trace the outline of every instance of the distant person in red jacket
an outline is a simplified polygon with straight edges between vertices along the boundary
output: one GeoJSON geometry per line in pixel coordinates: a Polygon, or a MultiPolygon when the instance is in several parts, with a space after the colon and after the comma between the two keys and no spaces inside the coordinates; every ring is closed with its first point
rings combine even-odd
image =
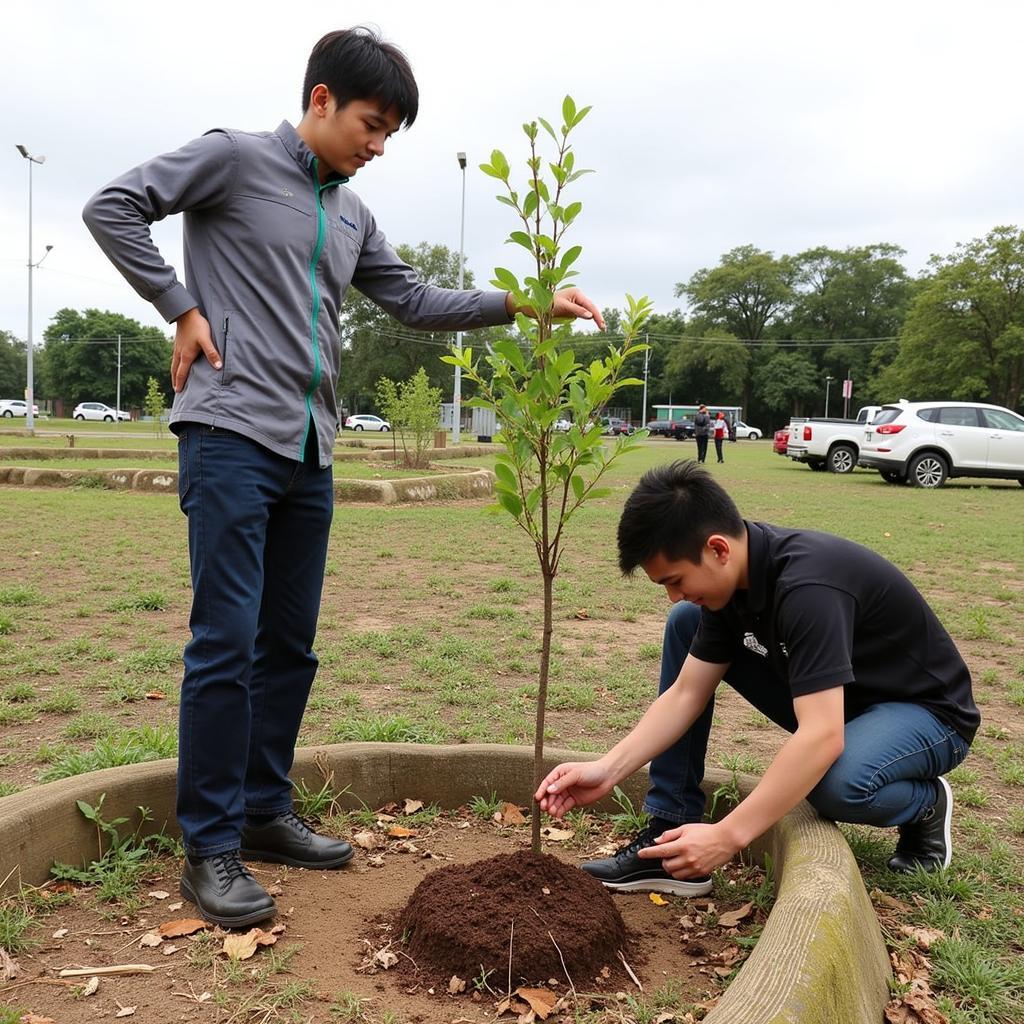
{"type": "Polygon", "coordinates": [[[717,462],[721,464],[724,463],[723,450],[723,443],[726,437],[728,426],[722,411],[718,411],[715,419],[713,423],[714,440],[717,458],[717,462]]]}

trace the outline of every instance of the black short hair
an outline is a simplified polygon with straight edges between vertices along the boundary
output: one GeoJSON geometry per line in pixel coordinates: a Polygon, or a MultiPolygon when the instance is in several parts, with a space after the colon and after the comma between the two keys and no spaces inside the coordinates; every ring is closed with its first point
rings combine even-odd
{"type": "Polygon", "coordinates": [[[394,106],[406,128],[412,126],[418,111],[418,89],[410,64],[402,51],[392,44],[383,41],[379,34],[364,26],[328,32],[314,46],[308,61],[303,88],[302,105],[303,114],[308,109],[312,88],[324,83],[340,108],[353,100],[379,100],[383,111],[394,106]]]}
{"type": "Polygon", "coordinates": [[[700,562],[703,548],[708,538],[717,533],[732,537],[743,537],[745,524],[733,500],[713,477],[692,460],[681,460],[647,471],[626,501],[618,526],[619,567],[628,577],[641,565],[660,554],[671,560],[685,559],[696,564],[700,562]]]}

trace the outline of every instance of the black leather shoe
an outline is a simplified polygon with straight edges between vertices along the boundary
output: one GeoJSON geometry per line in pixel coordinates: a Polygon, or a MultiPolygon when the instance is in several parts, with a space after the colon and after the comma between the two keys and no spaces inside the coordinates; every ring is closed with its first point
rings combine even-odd
{"type": "Polygon", "coordinates": [[[658,892],[690,897],[707,895],[713,889],[711,876],[704,876],[681,879],[674,878],[667,873],[659,859],[643,859],[638,856],[639,850],[654,845],[655,836],[661,834],[662,829],[655,830],[647,825],[631,842],[620,848],[612,857],[583,863],[580,867],[610,890],[625,892],[658,892]]]}
{"type": "Polygon", "coordinates": [[[194,861],[186,857],[180,888],[181,894],[196,905],[204,918],[216,924],[229,928],[244,927],[274,916],[277,910],[275,901],[253,877],[241,862],[239,851],[234,850],[194,861]]]}
{"type": "Polygon", "coordinates": [[[936,780],[938,784],[938,798],[935,804],[916,822],[899,826],[899,838],[895,852],[888,862],[889,870],[902,873],[912,873],[919,868],[932,872],[948,867],[952,856],[951,825],[953,798],[949,785],[945,778],[940,777],[936,780]]]}
{"type": "Polygon", "coordinates": [[[327,869],[341,867],[353,857],[352,847],[345,841],[318,835],[311,830],[292,810],[259,825],[245,824],[241,837],[241,854],[245,859],[284,864],[313,869],[327,869]]]}

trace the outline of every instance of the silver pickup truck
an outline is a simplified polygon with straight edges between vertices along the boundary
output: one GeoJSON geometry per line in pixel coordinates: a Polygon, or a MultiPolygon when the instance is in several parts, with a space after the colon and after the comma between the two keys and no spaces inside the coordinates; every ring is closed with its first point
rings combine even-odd
{"type": "Polygon", "coordinates": [[[812,470],[819,471],[827,470],[836,473],[850,473],[857,465],[865,426],[870,423],[882,406],[865,406],[860,409],[856,419],[795,417],[790,420],[788,442],[786,454],[794,460],[807,464],[812,470]]]}

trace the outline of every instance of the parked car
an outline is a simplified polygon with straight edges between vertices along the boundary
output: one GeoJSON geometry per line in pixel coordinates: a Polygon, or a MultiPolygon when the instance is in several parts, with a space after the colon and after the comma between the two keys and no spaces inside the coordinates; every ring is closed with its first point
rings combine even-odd
{"type": "Polygon", "coordinates": [[[671,420],[651,420],[645,425],[651,436],[669,437],[678,440],[693,438],[693,422],[687,419],[671,420]]]}
{"type": "Polygon", "coordinates": [[[635,429],[626,421],[616,417],[602,417],[602,433],[611,435],[626,434],[632,433],[635,429]]]}
{"type": "MultiPolygon", "coordinates": [[[[0,415],[6,418],[21,417],[27,417],[27,404],[24,400],[16,399],[9,399],[7,400],[0,400],[0,415]]],[[[38,407],[34,402],[33,407],[33,416],[39,416],[38,407]]]]}
{"type": "Polygon", "coordinates": [[[561,432],[568,432],[571,428],[572,424],[570,420],[562,418],[557,420],[553,425],[555,430],[561,432]]]}
{"type": "Polygon", "coordinates": [[[736,420],[733,426],[734,439],[744,439],[757,440],[762,437],[762,432],[756,427],[749,426],[741,421],[736,420]]]}
{"type": "Polygon", "coordinates": [[[980,403],[946,401],[906,402],[883,407],[866,428],[858,465],[879,470],[884,480],[924,488],[938,488],[950,477],[973,477],[1015,479],[1024,487],[1024,417],[1006,408],[980,403]]]}
{"type": "Polygon", "coordinates": [[[791,419],[787,453],[790,458],[808,465],[810,469],[818,471],[828,470],[840,474],[852,472],[857,466],[865,427],[880,410],[881,406],[865,406],[860,409],[856,419],[795,417],[791,419]]]}
{"type": "Polygon", "coordinates": [[[787,452],[789,436],[789,426],[776,430],[773,435],[773,452],[785,456],[787,452]]]}
{"type": "Polygon", "coordinates": [[[122,410],[117,410],[102,403],[96,402],[84,402],[77,405],[73,412],[73,418],[77,420],[90,420],[111,422],[118,421],[130,421],[130,413],[122,410]]]}
{"type": "Polygon", "coordinates": [[[344,424],[345,427],[356,431],[379,431],[386,432],[391,430],[389,422],[376,415],[368,414],[355,414],[347,417],[344,424]]]}

